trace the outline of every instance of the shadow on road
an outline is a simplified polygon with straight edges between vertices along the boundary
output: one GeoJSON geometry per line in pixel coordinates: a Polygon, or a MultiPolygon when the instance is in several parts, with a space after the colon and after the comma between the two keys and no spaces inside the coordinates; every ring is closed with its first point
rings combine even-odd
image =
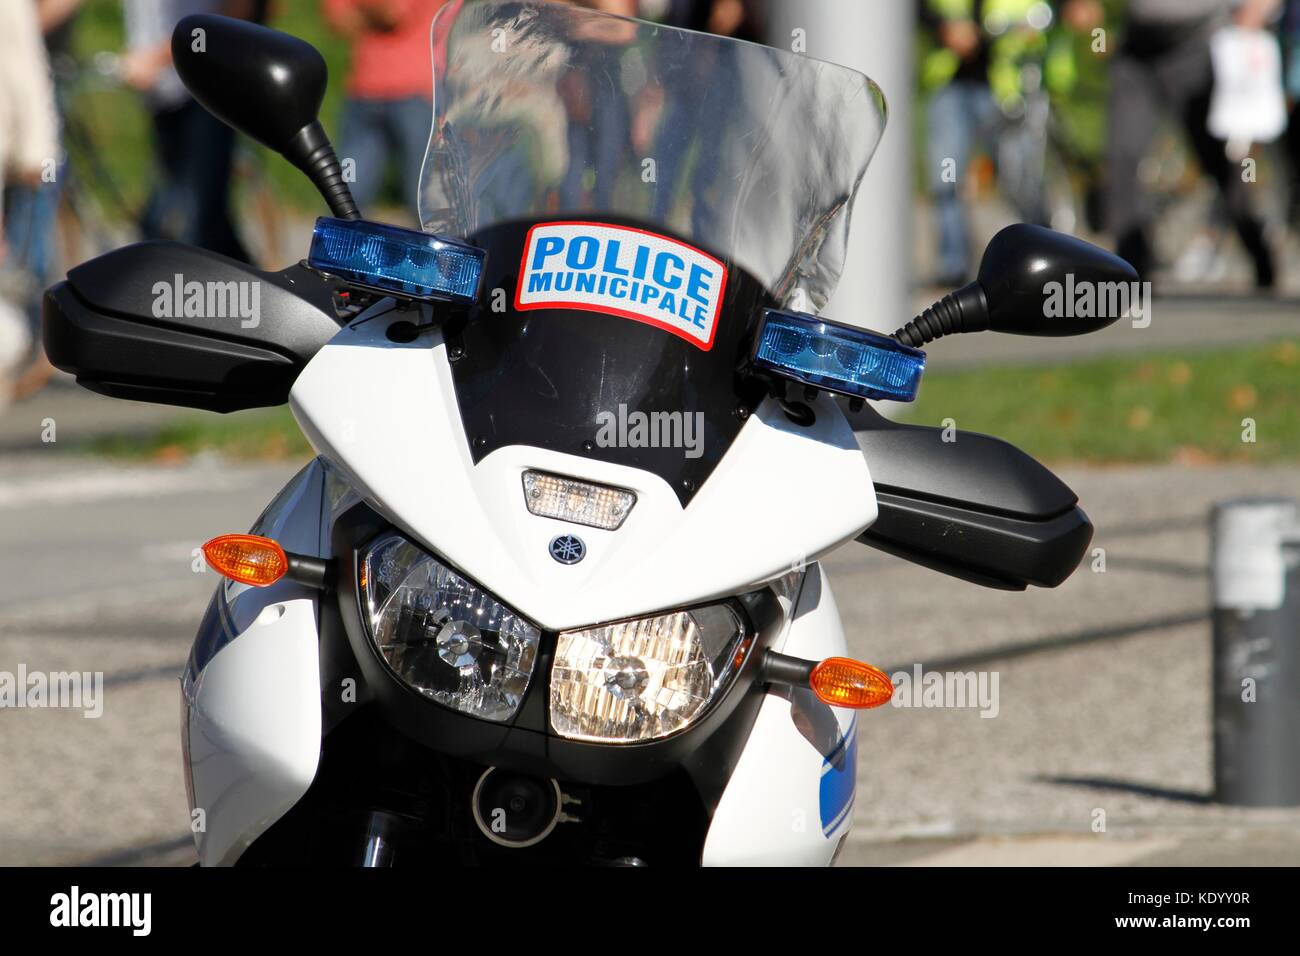
{"type": "Polygon", "coordinates": [[[1181,790],[1154,786],[1131,781],[1102,777],[1039,776],[1034,778],[1037,782],[1065,786],[1072,786],[1104,791],[1130,793],[1160,799],[1200,805],[1208,805],[1214,802],[1210,795],[1199,791],[1181,790]]]}
{"type": "Polygon", "coordinates": [[[999,645],[967,654],[887,666],[884,672],[909,671],[918,663],[924,671],[948,671],[1033,655],[1069,647],[1136,636],[1155,631],[1174,628],[1207,620],[1210,613],[1204,609],[1180,614],[1163,616],[1147,620],[1091,629],[1028,641],[999,645]]]}

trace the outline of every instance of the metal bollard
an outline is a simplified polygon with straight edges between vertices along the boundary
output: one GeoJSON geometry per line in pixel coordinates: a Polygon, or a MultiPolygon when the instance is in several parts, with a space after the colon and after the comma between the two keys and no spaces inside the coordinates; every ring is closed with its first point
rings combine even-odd
{"type": "Polygon", "coordinates": [[[1220,502],[1212,511],[1213,697],[1215,800],[1220,803],[1244,806],[1300,806],[1300,509],[1295,501],[1277,498],[1255,498],[1220,502]]]}

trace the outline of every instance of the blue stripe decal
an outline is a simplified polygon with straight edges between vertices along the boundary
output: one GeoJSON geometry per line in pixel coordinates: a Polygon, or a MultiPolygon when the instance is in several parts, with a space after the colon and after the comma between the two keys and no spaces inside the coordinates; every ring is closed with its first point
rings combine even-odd
{"type": "Polygon", "coordinates": [[[823,762],[819,790],[819,806],[821,822],[824,835],[829,837],[840,828],[848,817],[853,805],[856,789],[856,716],[847,732],[823,762]]]}

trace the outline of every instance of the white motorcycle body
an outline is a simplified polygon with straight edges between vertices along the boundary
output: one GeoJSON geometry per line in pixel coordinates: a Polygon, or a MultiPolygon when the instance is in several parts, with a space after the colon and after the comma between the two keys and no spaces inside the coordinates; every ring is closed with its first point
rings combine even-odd
{"type": "MultiPolygon", "coordinates": [[[[664,480],[648,472],[532,447],[502,447],[475,465],[470,460],[442,343],[436,333],[415,345],[392,344],[383,333],[396,314],[382,304],[344,329],[311,361],[293,389],[290,406],[320,456],[288,484],[253,528],[299,553],[327,558],[332,524],[346,501],[364,500],[400,529],[544,627],[555,630],[683,606],[738,593],[806,567],[797,605],[773,650],[811,660],[847,654],[842,626],[818,558],[863,531],[877,516],[866,460],[843,416],[828,397],[817,400],[817,425],[797,429],[773,403],[752,414],[710,481],[685,509],[664,480]],[[639,500],[621,529],[602,531],[528,513],[522,493],[521,472],[530,468],[632,489],[639,500]],[[590,550],[582,563],[567,566],[551,559],[547,542],[565,532],[581,533],[590,550]],[[817,475],[817,494],[808,494],[808,475],[817,475]]],[[[306,792],[316,772],[322,733],[321,696],[341,689],[321,686],[316,591],[283,581],[263,590],[225,581],[216,597],[217,634],[206,621],[184,682],[187,746],[200,861],[206,865],[230,864],[306,792]]],[[[853,711],[830,709],[810,691],[770,690],[711,823],[702,859],[704,864],[827,864],[852,824],[854,781],[853,711]]]]}

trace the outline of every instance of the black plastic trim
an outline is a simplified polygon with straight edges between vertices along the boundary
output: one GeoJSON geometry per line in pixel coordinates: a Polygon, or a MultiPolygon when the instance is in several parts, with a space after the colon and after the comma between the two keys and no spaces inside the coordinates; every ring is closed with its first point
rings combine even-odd
{"type": "Polygon", "coordinates": [[[1019,519],[877,492],[879,516],[875,523],[857,539],[861,542],[929,568],[984,586],[1019,591],[1027,586],[1056,587],[1070,576],[1079,564],[1091,540],[1093,528],[1083,510],[1076,507],[1056,517],[1039,521],[1019,519]]]}
{"type": "MultiPolygon", "coordinates": [[[[522,444],[648,471],[667,481],[684,509],[706,482],[766,393],[762,382],[739,373],[762,309],[774,303],[761,283],[723,255],[727,270],[712,346],[708,350],[653,325],[587,309],[560,306],[519,310],[514,306],[522,276],[520,265],[529,230],[537,224],[573,218],[557,213],[539,218],[499,222],[464,238],[487,253],[481,288],[505,290],[504,312],[498,313],[486,297],[471,309],[448,317],[444,332],[462,424],[475,464],[502,447],[522,444]],[[621,416],[620,406],[629,413],[692,413],[700,424],[698,455],[693,457],[675,443],[603,441],[604,413],[621,416]]],[[[645,221],[602,215],[577,218],[645,230],[689,243],[687,239],[645,221]]]]}
{"type": "Polygon", "coordinates": [[[336,573],[336,564],[333,560],[320,558],[309,555],[286,552],[287,567],[286,578],[302,585],[318,589],[323,589],[332,586],[336,573]]]}
{"type": "Polygon", "coordinates": [[[764,682],[803,688],[809,687],[812,673],[818,662],[782,654],[768,648],[763,656],[761,672],[761,678],[764,682]]]}
{"type": "Polygon", "coordinates": [[[840,405],[866,455],[879,506],[879,519],[858,538],[859,542],[949,575],[995,589],[1022,590],[1028,586],[1055,587],[1071,576],[1091,541],[1092,526],[1078,504],[1077,495],[1045,466],[1006,441],[973,432],[959,432],[947,442],[942,428],[895,423],[868,406],[853,408],[843,400],[840,405]]]}
{"type": "Polygon", "coordinates": [[[944,428],[904,424],[887,420],[867,404],[854,412],[841,400],[843,410],[868,461],[875,488],[913,498],[1022,519],[1045,520],[1070,511],[1078,502],[1077,496],[1059,477],[1032,457],[1004,440],[974,432],[958,431],[954,440],[945,441],[944,428]]]}
{"type": "Polygon", "coordinates": [[[202,249],[169,242],[148,242],[125,247],[83,263],[46,292],[43,303],[43,342],[50,361],[90,390],[116,397],[223,412],[283,404],[301,369],[338,331],[342,323],[333,309],[333,294],[340,286],[299,265],[270,274],[202,249]],[[170,287],[199,282],[206,288],[256,282],[258,301],[257,322],[247,329],[238,315],[175,315],[174,301],[159,309],[160,285],[170,287]]]}

